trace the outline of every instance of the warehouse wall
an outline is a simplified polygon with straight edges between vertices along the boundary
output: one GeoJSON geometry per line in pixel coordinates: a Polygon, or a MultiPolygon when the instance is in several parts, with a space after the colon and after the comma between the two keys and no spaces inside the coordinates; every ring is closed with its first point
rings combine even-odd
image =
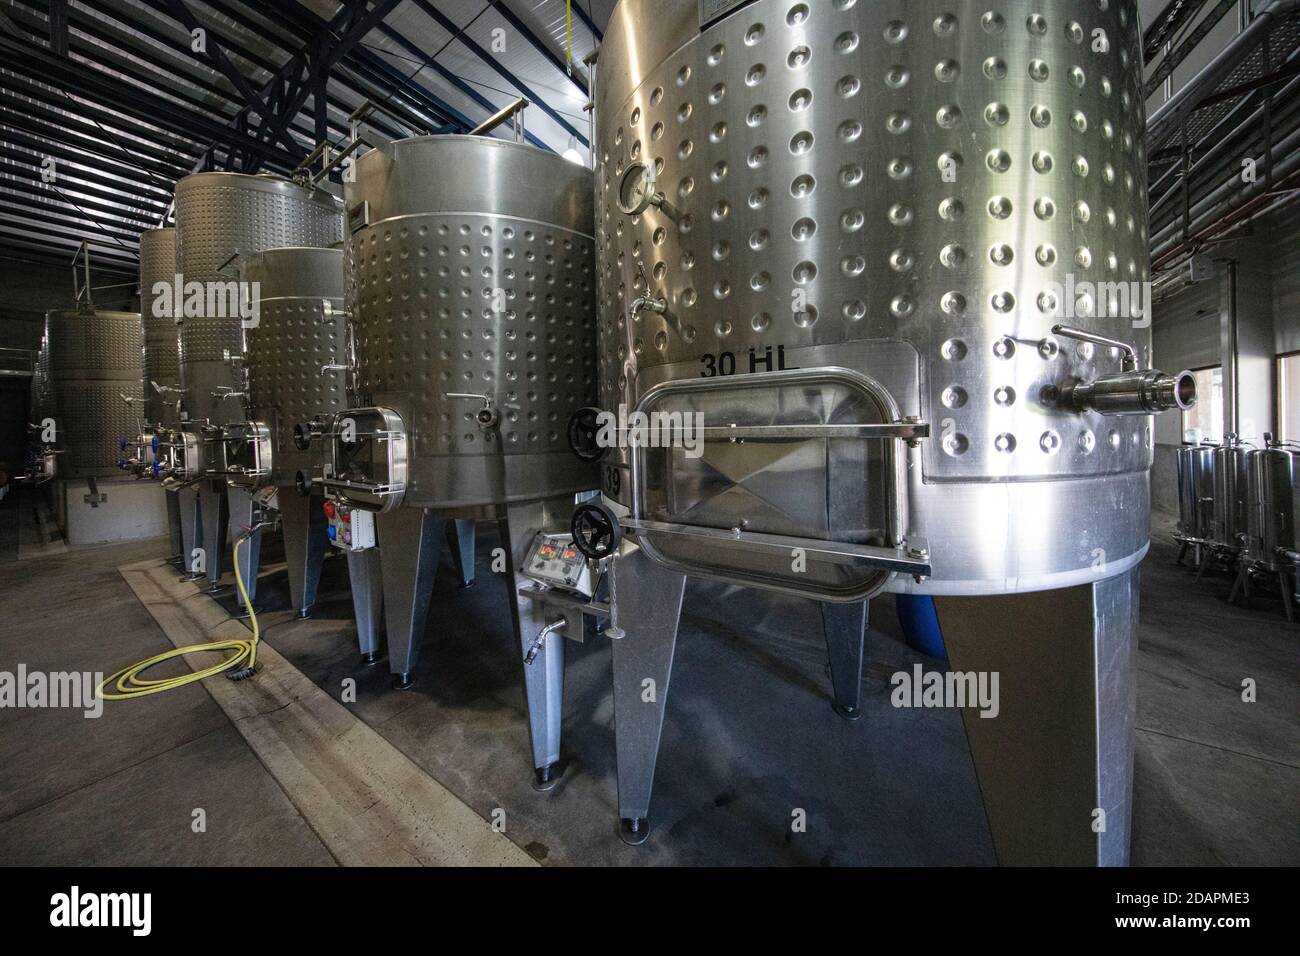
{"type": "MultiPolygon", "coordinates": [[[[35,351],[39,348],[46,311],[71,307],[74,303],[71,265],[46,264],[0,256],[0,347],[35,351]]],[[[29,414],[30,379],[0,376],[0,468],[21,469],[25,455],[27,426],[29,414]]],[[[134,284],[123,288],[103,289],[95,293],[95,304],[106,309],[137,310],[139,301],[134,284]]],[[[133,281],[133,276],[92,270],[92,286],[104,286],[133,281]]]]}
{"type": "MultiPolygon", "coordinates": [[[[1155,306],[1153,326],[1154,365],[1169,372],[1219,365],[1225,367],[1225,430],[1235,427],[1243,437],[1259,441],[1262,434],[1275,428],[1275,356],[1300,349],[1300,208],[1295,208],[1254,226],[1253,235],[1208,250],[1217,263],[1214,279],[1186,287],[1179,294],[1155,306]],[[1232,342],[1228,320],[1228,283],[1225,259],[1237,262],[1238,370],[1236,405],[1231,372],[1232,342]]],[[[1155,460],[1152,481],[1152,499],[1155,509],[1177,514],[1176,449],[1182,439],[1180,415],[1168,413],[1157,418],[1155,460]]]]}

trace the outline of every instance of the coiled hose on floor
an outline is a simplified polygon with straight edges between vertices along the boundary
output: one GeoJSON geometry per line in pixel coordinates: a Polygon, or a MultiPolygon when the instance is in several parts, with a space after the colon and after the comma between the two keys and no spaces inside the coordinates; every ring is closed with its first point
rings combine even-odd
{"type": "Polygon", "coordinates": [[[259,625],[240,572],[239,549],[252,536],[250,532],[237,539],[234,545],[234,573],[239,594],[248,610],[252,633],[250,639],[231,639],[176,648],[154,656],[118,671],[100,683],[97,692],[103,700],[121,700],[137,698],[173,689],[233,670],[228,676],[233,679],[241,679],[252,675],[256,664],[256,652],[260,637],[259,625]],[[159,679],[147,679],[140,676],[147,670],[165,661],[199,652],[216,652],[231,651],[230,656],[217,664],[179,676],[159,679]]]}

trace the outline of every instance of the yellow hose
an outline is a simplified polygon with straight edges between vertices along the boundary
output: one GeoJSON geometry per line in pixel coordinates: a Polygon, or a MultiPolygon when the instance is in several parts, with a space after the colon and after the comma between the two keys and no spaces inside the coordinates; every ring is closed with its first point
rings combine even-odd
{"type": "Polygon", "coordinates": [[[256,651],[260,636],[259,625],[239,569],[239,549],[247,539],[247,535],[236,540],[233,553],[235,578],[238,590],[248,611],[252,627],[252,639],[232,639],[176,648],[141,661],[115,673],[100,683],[97,693],[103,700],[121,700],[137,698],[183,686],[224,672],[246,662],[246,669],[251,670],[256,664],[256,651]],[[176,677],[161,679],[145,679],[140,676],[146,670],[165,661],[197,652],[218,652],[228,650],[234,652],[218,664],[176,677]],[[104,688],[112,686],[116,693],[106,693],[104,688]]]}

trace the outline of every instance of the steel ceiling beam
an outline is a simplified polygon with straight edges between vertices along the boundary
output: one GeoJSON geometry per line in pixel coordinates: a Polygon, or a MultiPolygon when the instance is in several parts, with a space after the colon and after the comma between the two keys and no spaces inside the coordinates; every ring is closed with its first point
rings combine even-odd
{"type": "MultiPolygon", "coordinates": [[[[216,68],[233,86],[243,99],[245,109],[257,113],[263,125],[274,124],[276,115],[261,92],[254,89],[248,80],[230,60],[223,49],[222,40],[215,31],[199,21],[183,0],[166,0],[166,10],[192,32],[199,29],[204,30],[208,37],[205,47],[206,54],[216,68]]],[[[292,153],[301,148],[288,131],[289,124],[276,124],[276,138],[292,153]]]]}
{"type": "MultiPolygon", "coordinates": [[[[11,108],[63,126],[92,140],[104,140],[110,137],[133,137],[129,142],[130,149],[122,151],[133,156],[146,156],[165,164],[173,164],[180,168],[187,166],[202,145],[175,137],[169,131],[123,117],[88,103],[70,100],[57,92],[38,85],[23,77],[12,75],[6,78],[8,89],[0,89],[0,101],[11,108]]],[[[115,144],[105,141],[105,147],[115,144]]]]}
{"type": "Polygon", "coordinates": [[[516,14],[505,0],[499,0],[495,5],[496,12],[509,24],[522,35],[529,44],[544,57],[586,97],[590,96],[587,79],[583,74],[580,62],[573,64],[573,73],[569,74],[569,64],[563,59],[516,14]]]}
{"type": "MultiPolygon", "coordinates": [[[[122,211],[124,215],[129,211],[135,217],[147,222],[152,223],[165,203],[154,205],[158,201],[152,200],[145,206],[137,196],[125,194],[90,181],[74,170],[62,170],[56,182],[68,191],[95,197],[103,202],[119,204],[124,207],[122,211]]],[[[25,180],[40,186],[45,186],[39,165],[29,157],[26,161],[17,158],[8,150],[0,149],[0,172],[12,178],[14,182],[25,180]]]]}
{"type": "Polygon", "coordinates": [[[5,120],[4,116],[0,114],[0,126],[4,139],[4,145],[20,147],[42,157],[51,156],[79,167],[95,170],[97,175],[116,176],[118,182],[140,189],[151,188],[159,189],[158,184],[146,178],[137,179],[140,169],[126,164],[116,157],[105,157],[88,154],[79,148],[70,148],[58,143],[27,134],[5,120]]]}
{"type": "Polygon", "coordinates": [[[180,106],[146,90],[132,89],[130,96],[124,96],[120,86],[114,86],[114,78],[96,68],[64,59],[30,43],[0,36],[0,53],[11,58],[10,62],[29,75],[34,72],[51,82],[85,98],[113,104],[124,113],[146,122],[164,122],[186,136],[200,141],[209,140],[240,148],[246,148],[259,157],[292,166],[296,159],[204,114],[180,106]]]}
{"type": "Polygon", "coordinates": [[[413,0],[414,4],[475,55],[482,62],[508,82],[566,131],[585,146],[589,146],[588,140],[569,121],[553,108],[528,85],[502,64],[499,59],[491,56],[459,26],[439,11],[427,0],[413,0]]]}
{"type": "MultiPolygon", "coordinates": [[[[170,196],[161,192],[150,194],[148,184],[137,181],[127,182],[101,175],[98,171],[68,160],[58,173],[60,180],[71,180],[77,183],[77,189],[95,191],[114,201],[135,204],[135,208],[154,214],[169,203],[170,196]]],[[[33,169],[38,173],[44,156],[10,147],[8,143],[0,143],[0,160],[33,169]]]]}
{"type": "Polygon", "coordinates": [[[49,45],[52,52],[65,57],[68,52],[68,11],[67,0],[49,0],[48,9],[49,45]]]}
{"type": "MultiPolygon", "coordinates": [[[[383,25],[379,31],[400,46],[405,51],[427,67],[432,69],[448,83],[483,107],[491,115],[496,113],[500,107],[441,64],[427,55],[422,50],[391,27],[383,25]]],[[[448,109],[453,111],[457,119],[461,132],[467,132],[478,124],[448,104],[448,109]]],[[[532,133],[527,133],[527,140],[538,147],[551,152],[550,147],[532,133]]]]}
{"type": "MultiPolygon", "coordinates": [[[[118,150],[109,150],[106,143],[79,138],[60,124],[25,113],[16,112],[6,106],[0,113],[0,125],[5,125],[35,137],[28,144],[29,148],[43,150],[42,141],[63,146],[79,152],[85,161],[95,162],[95,157],[107,159],[109,151],[117,155],[118,150]]],[[[185,167],[163,164],[150,158],[131,155],[131,164],[121,160],[122,165],[133,168],[136,174],[143,172],[148,176],[158,176],[168,180],[175,179],[176,171],[185,167]]],[[[15,137],[12,141],[22,145],[22,139],[15,137]]]]}
{"type": "Polygon", "coordinates": [[[40,208],[45,209],[57,208],[57,204],[75,204],[88,212],[111,220],[110,225],[121,226],[132,236],[141,228],[149,228],[152,219],[140,213],[85,194],[73,184],[62,181],[52,184],[43,183],[38,175],[32,176],[30,170],[26,171],[0,160],[0,171],[14,177],[0,181],[0,195],[24,196],[31,200],[41,199],[40,208]],[[52,186],[57,187],[57,192],[53,191],[52,186]]]}

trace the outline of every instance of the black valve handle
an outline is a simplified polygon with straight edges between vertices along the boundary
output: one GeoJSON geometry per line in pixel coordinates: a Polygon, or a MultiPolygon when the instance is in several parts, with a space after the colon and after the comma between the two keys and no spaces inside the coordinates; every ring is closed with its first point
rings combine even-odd
{"type": "Polygon", "coordinates": [[[598,438],[600,428],[598,418],[601,410],[594,407],[583,407],[574,412],[569,421],[567,435],[569,445],[576,457],[585,462],[597,461],[603,456],[606,450],[599,445],[598,438]]]}
{"type": "Polygon", "coordinates": [[[590,559],[599,560],[609,556],[615,552],[621,539],[621,529],[617,517],[604,505],[594,502],[587,502],[578,506],[574,513],[571,524],[571,530],[574,544],[581,553],[590,559]]]}

